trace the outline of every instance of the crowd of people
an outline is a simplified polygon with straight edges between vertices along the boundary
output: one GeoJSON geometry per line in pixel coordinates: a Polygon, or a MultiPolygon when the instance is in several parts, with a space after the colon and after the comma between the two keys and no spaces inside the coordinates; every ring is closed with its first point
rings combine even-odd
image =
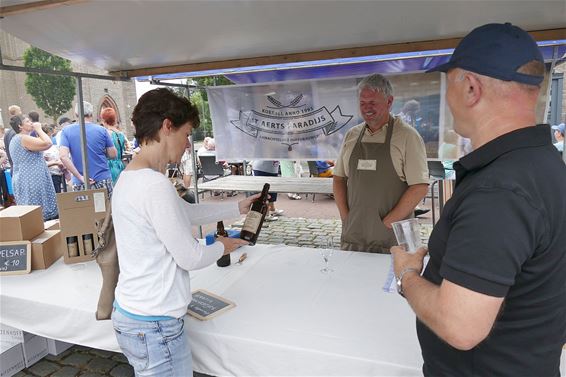
{"type": "MultiPolygon", "coordinates": [[[[80,124],[66,117],[59,118],[58,125],[40,122],[39,115],[35,110],[25,115],[18,105],[9,106],[10,128],[2,130],[3,134],[1,139],[0,150],[2,204],[4,207],[15,204],[22,205],[38,205],[42,207],[44,220],[48,220],[58,218],[56,194],[70,190],[85,190],[80,130],[80,124]]],[[[87,154],[86,158],[90,180],[90,187],[95,188],[106,187],[110,195],[113,187],[125,166],[123,159],[125,153],[131,149],[127,139],[122,131],[118,127],[115,110],[107,107],[100,112],[100,123],[93,123],[94,109],[90,103],[83,102],[84,118],[87,137],[87,154]]],[[[79,114],[78,103],[75,107],[75,116],[79,114]]]]}
{"type": "MultiPolygon", "coordinates": [[[[364,121],[348,130],[331,173],[335,200],[342,220],[341,249],[359,252],[392,253],[398,290],[416,314],[418,336],[424,360],[423,373],[427,376],[489,376],[502,375],[557,376],[566,328],[566,196],[557,193],[566,193],[566,168],[550,137],[551,129],[548,125],[536,125],[535,109],[545,71],[544,60],[534,40],[523,30],[510,24],[489,24],[475,29],[460,42],[449,61],[431,70],[446,72],[446,100],[454,119],[454,132],[470,142],[468,154],[455,163],[456,188],[433,231],[428,245],[410,254],[396,242],[391,223],[410,218],[428,190],[429,177],[424,141],[411,122],[410,107],[402,114],[391,114],[394,91],[389,79],[376,73],[365,78],[358,85],[359,110],[364,121]],[[425,268],[423,261],[426,253],[430,258],[425,268]]],[[[137,375],[192,375],[191,349],[183,323],[191,295],[189,271],[209,265],[247,242],[221,236],[211,245],[200,244],[187,229],[194,225],[210,223],[247,213],[257,194],[234,203],[194,205],[181,200],[165,175],[168,164],[180,164],[190,147],[189,136],[199,125],[198,109],[189,101],[164,88],[149,91],[140,98],[132,116],[140,152],[124,170],[117,148],[127,143],[115,134],[115,113],[103,111],[104,128],[94,122],[92,105],[84,103],[91,187],[106,187],[111,196],[120,270],[112,318],[118,343],[137,375]]],[[[13,172],[16,201],[41,201],[45,219],[55,216],[53,179],[48,167],[58,166],[60,175],[70,172],[74,189],[85,189],[80,147],[79,126],[73,123],[60,130],[59,155],[51,151],[47,160],[42,155],[54,146],[50,136],[32,116],[14,115],[7,153],[13,172]]],[[[280,161],[260,160],[252,162],[254,176],[278,176],[280,161]]],[[[274,207],[278,193],[272,192],[269,199],[269,217],[283,213],[274,207]]],[[[564,124],[552,128],[557,140],[564,137],[564,124]]],[[[207,139],[200,156],[212,152],[213,139],[207,139]]],[[[330,162],[322,160],[319,169],[330,168],[330,162]]]]}

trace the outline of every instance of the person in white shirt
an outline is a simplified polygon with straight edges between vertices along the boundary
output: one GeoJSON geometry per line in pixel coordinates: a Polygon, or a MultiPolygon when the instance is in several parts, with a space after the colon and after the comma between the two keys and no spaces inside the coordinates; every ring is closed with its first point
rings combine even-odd
{"type": "Polygon", "coordinates": [[[185,98],[178,97],[168,89],[160,88],[145,93],[140,99],[133,112],[132,117],[141,151],[122,173],[115,187],[112,199],[113,217],[119,261],[120,273],[115,295],[114,310],[112,318],[118,343],[137,375],[152,376],[192,376],[192,361],[190,347],[184,328],[184,319],[191,296],[189,271],[205,267],[248,242],[240,239],[218,237],[214,244],[207,246],[202,245],[191,235],[191,226],[215,222],[247,213],[252,202],[260,196],[255,195],[236,203],[197,205],[188,204],[177,196],[175,189],[164,174],[167,164],[180,162],[182,154],[189,145],[188,138],[194,128],[199,126],[198,110],[185,98]]]}

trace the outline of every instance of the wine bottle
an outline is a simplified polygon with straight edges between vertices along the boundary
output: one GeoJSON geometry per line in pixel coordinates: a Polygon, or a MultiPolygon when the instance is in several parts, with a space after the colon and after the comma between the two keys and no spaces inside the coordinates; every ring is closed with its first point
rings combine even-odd
{"type": "Polygon", "coordinates": [[[268,192],[270,187],[269,183],[265,183],[260,197],[252,203],[251,208],[246,217],[241,233],[240,238],[248,241],[251,245],[255,245],[268,210],[267,199],[268,201],[268,192]]]}
{"type": "MultiPolygon", "coordinates": [[[[225,254],[227,255],[224,255],[220,258],[216,262],[219,267],[225,267],[229,266],[231,262],[230,258],[230,254],[225,254]]],[[[217,226],[216,237],[220,236],[225,237],[229,237],[228,233],[227,232],[224,227],[223,221],[219,221],[218,223],[217,221],[217,226]]]]}
{"type": "Polygon", "coordinates": [[[91,255],[94,248],[93,238],[93,234],[84,234],[82,237],[84,249],[84,255],[90,256],[91,255]]]}

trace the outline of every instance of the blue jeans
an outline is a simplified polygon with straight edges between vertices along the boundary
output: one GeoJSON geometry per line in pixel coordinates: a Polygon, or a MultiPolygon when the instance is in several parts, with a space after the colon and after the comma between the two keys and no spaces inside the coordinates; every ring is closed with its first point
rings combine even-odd
{"type": "Polygon", "coordinates": [[[184,318],[158,321],[143,321],[132,319],[115,310],[112,315],[113,325],[118,343],[129,363],[134,369],[136,376],[192,376],[192,356],[189,342],[184,330],[184,318]]]}

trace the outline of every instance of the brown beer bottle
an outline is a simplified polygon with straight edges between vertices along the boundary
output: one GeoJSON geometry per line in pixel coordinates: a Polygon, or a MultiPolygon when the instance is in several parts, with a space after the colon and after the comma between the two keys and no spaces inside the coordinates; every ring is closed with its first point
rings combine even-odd
{"type": "Polygon", "coordinates": [[[265,183],[260,197],[252,203],[251,208],[246,217],[241,233],[240,238],[248,241],[251,245],[255,245],[268,210],[267,199],[268,201],[268,192],[270,187],[269,183],[265,183]]]}
{"type": "MultiPolygon", "coordinates": [[[[225,254],[227,255],[224,255],[220,258],[216,262],[219,267],[225,267],[229,266],[231,262],[230,258],[230,254],[225,254]]],[[[224,227],[223,221],[219,221],[218,223],[217,221],[217,226],[216,237],[220,236],[225,237],[229,237],[228,233],[227,232],[224,227]]]]}

